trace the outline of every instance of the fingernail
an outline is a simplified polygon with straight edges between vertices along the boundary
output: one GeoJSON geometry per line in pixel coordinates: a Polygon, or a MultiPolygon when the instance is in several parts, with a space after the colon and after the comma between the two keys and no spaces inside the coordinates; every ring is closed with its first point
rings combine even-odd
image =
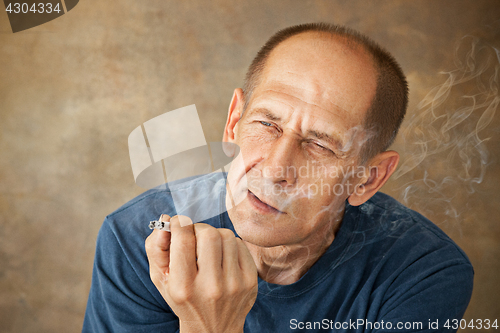
{"type": "Polygon", "coordinates": [[[181,215],[176,215],[171,219],[171,223],[173,221],[178,222],[181,227],[182,227],[193,224],[192,220],[189,217],[181,215]]]}

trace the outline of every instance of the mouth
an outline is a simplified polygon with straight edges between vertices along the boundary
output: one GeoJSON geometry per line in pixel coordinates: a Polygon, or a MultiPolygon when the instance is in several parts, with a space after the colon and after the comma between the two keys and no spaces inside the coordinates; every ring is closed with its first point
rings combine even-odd
{"type": "Polygon", "coordinates": [[[258,211],[262,213],[279,214],[285,214],[285,213],[266,203],[260,199],[254,194],[249,190],[247,196],[249,200],[249,201],[258,211]]]}

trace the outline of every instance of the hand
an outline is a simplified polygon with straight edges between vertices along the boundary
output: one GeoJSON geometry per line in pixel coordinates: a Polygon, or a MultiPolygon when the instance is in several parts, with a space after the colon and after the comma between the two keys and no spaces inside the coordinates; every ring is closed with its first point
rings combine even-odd
{"type": "Polygon", "coordinates": [[[156,230],[146,239],[146,251],[149,262],[151,279],[165,300],[180,320],[180,333],[199,332],[217,333],[222,332],[242,332],[246,316],[254,304],[257,294],[257,270],[251,255],[241,239],[235,237],[233,232],[228,229],[217,229],[209,225],[201,223],[193,224],[181,227],[177,216],[170,220],[171,232],[156,230]]]}

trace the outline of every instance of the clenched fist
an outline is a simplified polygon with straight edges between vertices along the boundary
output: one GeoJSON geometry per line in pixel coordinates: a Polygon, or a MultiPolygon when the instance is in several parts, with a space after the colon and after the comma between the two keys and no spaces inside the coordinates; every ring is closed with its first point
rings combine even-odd
{"type": "Polygon", "coordinates": [[[242,332],[246,316],[254,304],[257,294],[257,271],[251,255],[241,239],[237,238],[231,230],[225,229],[217,229],[204,223],[192,224],[182,227],[177,216],[170,220],[171,232],[156,230],[146,239],[145,247],[149,262],[151,279],[163,297],[180,320],[180,333],[201,332],[219,333],[224,332],[242,332]]]}

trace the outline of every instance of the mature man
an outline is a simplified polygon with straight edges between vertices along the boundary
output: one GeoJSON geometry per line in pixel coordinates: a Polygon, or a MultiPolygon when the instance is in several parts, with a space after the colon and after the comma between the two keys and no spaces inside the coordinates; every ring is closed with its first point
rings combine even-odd
{"type": "Polygon", "coordinates": [[[260,51],[249,68],[244,90],[236,89],[231,102],[223,141],[239,145],[240,151],[228,174],[214,174],[185,181],[184,191],[206,191],[208,199],[199,203],[201,210],[206,205],[225,205],[228,211],[200,223],[181,226],[180,217],[170,219],[172,232],[156,230],[149,235],[147,223],[161,214],[176,215],[169,190],[148,191],[108,216],[99,234],[92,285],[83,330],[87,332],[260,332],[315,331],[438,331],[457,330],[452,320],[462,318],[472,291],[473,270],[465,254],[438,228],[419,214],[404,207],[388,196],[377,192],[393,173],[400,155],[387,149],[394,139],[405,113],[407,102],[407,84],[399,66],[389,54],[367,38],[346,28],[324,24],[307,24],[288,28],[275,34],[260,51]]]}

